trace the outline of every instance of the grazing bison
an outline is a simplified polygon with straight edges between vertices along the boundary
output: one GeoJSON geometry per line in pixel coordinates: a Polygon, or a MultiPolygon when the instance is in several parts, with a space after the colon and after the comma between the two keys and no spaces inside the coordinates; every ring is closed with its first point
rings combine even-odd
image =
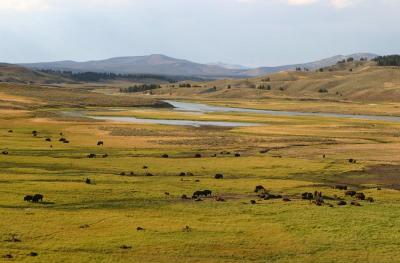
{"type": "Polygon", "coordinates": [[[85,183],[87,184],[91,184],[91,179],[87,178],[86,177],[85,183]]]}
{"type": "Polygon", "coordinates": [[[256,201],[254,200],[250,200],[251,205],[252,204],[256,204],[256,201]]]}
{"type": "Polygon", "coordinates": [[[186,194],[183,194],[181,197],[181,199],[189,199],[186,194]]]}
{"type": "Polygon", "coordinates": [[[148,172],[147,171],[146,176],[150,177],[154,176],[154,175],[148,172]]]}
{"type": "Polygon", "coordinates": [[[225,202],[225,199],[221,197],[216,197],[215,200],[219,202],[225,202]]]}
{"type": "Polygon", "coordinates": [[[51,142],[51,138],[46,138],[45,141],[47,142],[51,142]]]}
{"type": "Polygon", "coordinates": [[[24,201],[29,202],[31,202],[33,200],[33,196],[32,195],[28,195],[24,197],[24,201]]]}
{"type": "Polygon", "coordinates": [[[8,130],[8,133],[13,133],[13,130],[8,130]]]}
{"type": "Polygon", "coordinates": [[[356,199],[361,200],[365,200],[366,197],[364,193],[360,192],[361,193],[356,193],[355,196],[356,199]]]}
{"type": "Polygon", "coordinates": [[[369,198],[366,198],[366,202],[367,201],[371,203],[375,202],[373,201],[375,200],[371,197],[367,197],[369,198]]]}
{"type": "Polygon", "coordinates": [[[107,158],[108,156],[108,154],[104,154],[103,153],[102,158],[107,158]]]}
{"type": "Polygon", "coordinates": [[[260,191],[265,191],[266,189],[261,185],[257,185],[255,188],[254,192],[258,193],[260,191]]]}
{"type": "Polygon", "coordinates": [[[179,176],[183,177],[181,176],[186,176],[186,173],[185,172],[181,172],[179,175],[179,176]]]}
{"type": "Polygon", "coordinates": [[[67,140],[64,140],[63,143],[65,144],[69,144],[71,142],[67,140]]]}
{"type": "Polygon", "coordinates": [[[323,156],[324,160],[326,157],[326,155],[324,153],[323,156]]]}
{"type": "Polygon", "coordinates": [[[258,151],[262,154],[268,153],[269,151],[269,149],[266,149],[258,151]]]}
{"type": "Polygon", "coordinates": [[[315,191],[314,194],[315,203],[317,206],[321,206],[324,202],[322,192],[315,191]]]}
{"type": "Polygon", "coordinates": [[[38,133],[35,129],[33,132],[32,130],[32,134],[33,136],[37,136],[38,133]]]}
{"type": "Polygon", "coordinates": [[[169,155],[168,154],[164,154],[163,153],[162,158],[169,158],[169,155]]]}
{"type": "Polygon", "coordinates": [[[337,203],[338,206],[342,206],[347,205],[347,202],[342,200],[337,203]]]}
{"type": "Polygon", "coordinates": [[[213,177],[216,179],[223,179],[224,178],[223,174],[217,174],[213,177]]]}
{"type": "Polygon", "coordinates": [[[235,157],[240,157],[242,155],[239,153],[235,153],[235,157]]]}
{"type": "Polygon", "coordinates": [[[104,142],[102,141],[98,141],[97,144],[97,146],[104,146],[104,142]]]}
{"type": "Polygon", "coordinates": [[[288,197],[284,197],[282,200],[285,202],[290,202],[291,201],[288,197]]]}
{"type": "Polygon", "coordinates": [[[32,199],[32,202],[35,203],[42,202],[44,197],[42,194],[35,194],[32,199]]]}
{"type": "Polygon", "coordinates": [[[60,138],[59,141],[60,142],[64,142],[68,140],[64,138],[60,138]]]}
{"type": "Polygon", "coordinates": [[[336,185],[335,184],[334,189],[343,190],[347,190],[347,186],[343,185],[336,185]]]}
{"type": "Polygon", "coordinates": [[[353,191],[349,190],[351,191],[346,191],[345,194],[345,196],[351,196],[352,197],[356,195],[356,191],[353,191]]]}
{"type": "Polygon", "coordinates": [[[141,168],[145,169],[148,169],[148,166],[144,166],[141,168]]]}
{"type": "Polygon", "coordinates": [[[195,158],[201,158],[203,156],[201,154],[197,153],[196,155],[195,153],[195,158]]]}
{"type": "Polygon", "coordinates": [[[121,176],[125,176],[127,174],[125,172],[121,172],[120,174],[121,176]]]}
{"type": "Polygon", "coordinates": [[[192,196],[193,199],[195,199],[205,195],[204,192],[205,191],[195,191],[192,196]]]}
{"type": "Polygon", "coordinates": [[[168,192],[163,193],[168,196],[171,194],[168,192]]]}
{"type": "Polygon", "coordinates": [[[136,230],[139,231],[144,231],[145,229],[141,227],[137,227],[136,230]]]}
{"type": "Polygon", "coordinates": [[[351,205],[356,206],[361,206],[361,204],[355,201],[353,201],[352,200],[351,205]]]}
{"type": "Polygon", "coordinates": [[[90,153],[92,154],[87,155],[87,158],[96,158],[96,154],[90,153]]]}
{"type": "Polygon", "coordinates": [[[10,153],[7,151],[2,151],[3,156],[4,155],[8,155],[10,153]]]}
{"type": "Polygon", "coordinates": [[[304,200],[308,200],[312,201],[310,200],[314,199],[314,195],[312,193],[306,192],[304,193],[302,193],[302,199],[304,200]]]}
{"type": "Polygon", "coordinates": [[[356,164],[358,162],[354,159],[350,158],[348,161],[350,162],[348,163],[352,163],[356,164]]]}
{"type": "Polygon", "coordinates": [[[203,192],[204,196],[207,196],[205,197],[210,196],[212,195],[212,191],[210,190],[204,190],[203,192]]]}

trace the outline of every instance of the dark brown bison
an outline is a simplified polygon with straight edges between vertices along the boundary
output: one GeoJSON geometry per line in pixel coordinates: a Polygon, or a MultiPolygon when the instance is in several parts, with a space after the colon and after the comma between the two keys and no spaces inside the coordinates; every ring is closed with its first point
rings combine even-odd
{"type": "Polygon", "coordinates": [[[96,154],[90,153],[92,154],[87,155],[87,158],[96,158],[96,154]]]}
{"type": "Polygon", "coordinates": [[[355,196],[356,199],[361,200],[365,200],[366,197],[364,193],[360,192],[361,193],[356,193],[355,196]]]}
{"type": "Polygon", "coordinates": [[[98,141],[97,144],[97,146],[104,146],[104,142],[102,141],[98,141]]]}
{"type": "Polygon", "coordinates": [[[45,141],[47,142],[51,142],[51,138],[46,138],[45,141]]]}
{"type": "Polygon", "coordinates": [[[256,204],[256,201],[254,200],[250,200],[251,205],[252,204],[256,204]]]}
{"type": "Polygon", "coordinates": [[[108,154],[104,154],[103,153],[102,158],[107,158],[108,156],[108,154]]]}
{"type": "Polygon", "coordinates": [[[343,190],[347,190],[347,186],[343,185],[336,185],[335,184],[334,189],[343,190]]]}
{"type": "Polygon", "coordinates": [[[266,189],[261,185],[257,185],[255,188],[254,192],[258,193],[260,191],[265,191],[266,189]]]}
{"type": "Polygon", "coordinates": [[[204,196],[211,196],[212,195],[212,191],[210,190],[204,190],[203,192],[204,196]]]}
{"type": "Polygon", "coordinates": [[[179,176],[183,177],[181,176],[186,176],[186,173],[185,172],[181,172],[179,175],[179,176]]]}
{"type": "Polygon", "coordinates": [[[168,154],[164,154],[163,153],[162,158],[169,158],[169,155],[168,154]]]}
{"type": "Polygon", "coordinates": [[[351,205],[356,206],[361,206],[361,204],[355,201],[353,201],[352,200],[351,205]]]}
{"type": "Polygon", "coordinates": [[[13,133],[13,130],[8,130],[8,133],[13,133]]]}
{"type": "Polygon", "coordinates": [[[91,184],[91,179],[87,178],[86,177],[85,183],[87,184],[91,184]]]}
{"type": "Polygon", "coordinates": [[[24,197],[24,201],[29,202],[31,202],[33,200],[33,196],[32,195],[28,195],[24,197]]]}
{"type": "Polygon", "coordinates": [[[312,193],[306,192],[304,193],[302,193],[302,199],[304,200],[308,200],[312,201],[310,200],[314,199],[314,195],[312,193]]]}
{"type": "Polygon", "coordinates": [[[351,196],[352,197],[356,195],[356,191],[353,191],[349,190],[351,191],[346,191],[345,194],[345,196],[351,196]]]}
{"type": "Polygon", "coordinates": [[[32,202],[35,203],[42,202],[44,197],[42,194],[35,194],[32,199],[32,202]]]}
{"type": "Polygon", "coordinates": [[[240,157],[242,155],[239,153],[235,153],[234,157],[235,156],[236,157],[240,157]]]}
{"type": "Polygon", "coordinates": [[[8,155],[10,153],[7,151],[2,151],[3,156],[4,155],[8,155]]]}
{"type": "Polygon", "coordinates": [[[282,200],[285,202],[290,202],[291,201],[288,197],[284,197],[282,200]]]}
{"type": "Polygon", "coordinates": [[[338,206],[342,206],[347,205],[347,202],[343,200],[339,201],[337,204],[338,206]]]}
{"type": "Polygon", "coordinates": [[[195,158],[201,158],[203,156],[201,154],[197,153],[196,155],[195,153],[195,158]]]}
{"type": "Polygon", "coordinates": [[[223,179],[224,178],[223,174],[217,174],[213,177],[216,179],[223,179]]]}
{"type": "Polygon", "coordinates": [[[186,194],[183,194],[181,197],[181,199],[189,199],[186,194]]]}
{"type": "Polygon", "coordinates": [[[366,198],[366,201],[373,203],[374,201],[375,200],[371,197],[367,197],[369,198],[366,198]]]}

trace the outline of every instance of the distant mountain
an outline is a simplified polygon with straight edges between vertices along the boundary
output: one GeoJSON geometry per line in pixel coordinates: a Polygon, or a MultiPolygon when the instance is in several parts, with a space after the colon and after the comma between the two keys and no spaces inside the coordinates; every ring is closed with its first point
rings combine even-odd
{"type": "Polygon", "coordinates": [[[161,75],[184,76],[191,76],[211,78],[242,77],[247,77],[258,76],[281,71],[294,70],[298,67],[305,68],[312,70],[322,67],[330,66],[335,64],[339,61],[351,57],[355,59],[365,58],[372,59],[378,55],[367,53],[359,53],[345,56],[336,56],[309,63],[271,67],[248,68],[238,65],[230,65],[222,63],[202,64],[158,54],[146,56],[119,57],[102,60],[82,62],[68,61],[20,64],[25,67],[37,70],[54,70],[80,72],[103,72],[127,74],[152,74],[161,75]]]}
{"type": "Polygon", "coordinates": [[[208,65],[216,66],[221,67],[227,69],[242,70],[246,70],[251,68],[249,67],[237,64],[228,64],[221,62],[214,62],[212,63],[208,63],[208,65]]]}

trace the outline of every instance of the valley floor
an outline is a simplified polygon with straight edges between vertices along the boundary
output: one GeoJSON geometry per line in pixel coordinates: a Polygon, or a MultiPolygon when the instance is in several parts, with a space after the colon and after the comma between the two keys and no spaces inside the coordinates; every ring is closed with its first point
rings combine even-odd
{"type": "MultiPolygon", "coordinates": [[[[22,88],[18,95],[1,88],[2,96],[0,102],[0,151],[0,205],[0,260],[15,262],[297,262],[400,262],[400,181],[398,176],[400,169],[400,123],[333,118],[268,116],[240,113],[221,113],[197,114],[173,112],[167,109],[127,108],[116,115],[150,118],[221,120],[256,122],[261,126],[232,128],[216,127],[184,127],[97,121],[85,118],[61,115],[60,112],[77,108],[70,105],[56,105],[45,97],[35,98],[24,96],[22,88]],[[342,185],[373,198],[375,202],[357,201],[361,206],[349,205],[354,199],[345,195],[345,191],[332,188],[336,185],[342,185]],[[322,207],[301,198],[301,193],[321,191],[326,199],[322,207]],[[254,192],[256,185],[263,185],[270,194],[279,195],[290,200],[261,198],[254,192]],[[212,190],[212,197],[202,197],[200,202],[190,198],[194,191],[212,190]],[[38,193],[44,195],[44,201],[39,203],[25,202],[23,197],[38,193]],[[336,204],[341,200],[348,202],[344,207],[336,204]],[[223,174],[223,179],[214,179],[215,174],[223,174]],[[70,143],[60,143],[59,138],[65,138],[70,143]],[[105,146],[97,146],[98,141],[103,141],[105,146]],[[88,154],[95,154],[97,158],[88,158],[88,154]]],[[[91,107],[94,115],[113,114],[103,107],[91,107]]],[[[98,98],[105,104],[108,99],[98,98]]],[[[214,100],[215,105],[225,103],[214,100]]]]}

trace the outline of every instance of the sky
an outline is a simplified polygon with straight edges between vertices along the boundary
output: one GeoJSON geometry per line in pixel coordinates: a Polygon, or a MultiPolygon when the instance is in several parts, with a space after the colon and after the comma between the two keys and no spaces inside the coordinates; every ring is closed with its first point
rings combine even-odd
{"type": "Polygon", "coordinates": [[[154,54],[163,54],[202,63],[219,62],[252,66],[271,66],[307,62],[340,54],[349,54],[359,52],[370,52],[378,54],[400,54],[400,0],[0,0],[0,61],[12,63],[66,60],[86,61],[121,56],[132,56],[154,54]]]}

